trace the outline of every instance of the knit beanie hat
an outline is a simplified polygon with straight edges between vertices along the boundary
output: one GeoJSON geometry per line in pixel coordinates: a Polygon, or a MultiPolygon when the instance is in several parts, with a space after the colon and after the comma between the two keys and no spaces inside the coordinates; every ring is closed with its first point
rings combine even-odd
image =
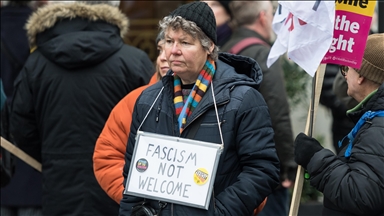
{"type": "Polygon", "coordinates": [[[225,1],[218,1],[225,9],[228,14],[232,17],[232,15],[231,11],[229,7],[229,5],[232,0],[227,1],[229,0],[225,1]]]}
{"type": "Polygon", "coordinates": [[[189,21],[195,22],[198,27],[216,44],[217,43],[216,26],[216,22],[213,11],[212,10],[208,5],[207,3],[198,1],[200,2],[193,2],[186,4],[183,5],[179,7],[172,12],[171,12],[170,16],[174,17],[179,16],[189,21]]]}
{"type": "Polygon", "coordinates": [[[384,32],[379,34],[373,34],[369,35],[364,53],[362,64],[360,69],[356,70],[359,74],[368,79],[375,82],[380,84],[384,83],[384,32]]]}

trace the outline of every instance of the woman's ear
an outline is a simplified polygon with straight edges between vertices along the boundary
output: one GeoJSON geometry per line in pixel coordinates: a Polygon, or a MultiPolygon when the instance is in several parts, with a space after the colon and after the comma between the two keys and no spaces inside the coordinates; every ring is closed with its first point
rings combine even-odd
{"type": "Polygon", "coordinates": [[[209,53],[207,54],[211,54],[213,52],[215,44],[214,46],[214,43],[212,43],[209,49],[209,53]]]}

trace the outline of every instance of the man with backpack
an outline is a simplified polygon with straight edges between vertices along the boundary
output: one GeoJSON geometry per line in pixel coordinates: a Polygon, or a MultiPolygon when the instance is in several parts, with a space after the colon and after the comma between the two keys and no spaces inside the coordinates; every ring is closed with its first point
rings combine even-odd
{"type": "Polygon", "coordinates": [[[222,51],[250,57],[256,60],[262,69],[263,79],[259,90],[267,103],[271,116],[273,128],[275,132],[274,138],[278,155],[280,160],[280,180],[281,184],[268,198],[266,205],[259,215],[263,216],[268,215],[284,216],[288,214],[288,209],[289,199],[288,188],[292,186],[296,173],[297,164],[293,161],[293,135],[289,113],[289,109],[282,68],[279,61],[276,61],[269,69],[266,65],[267,58],[270,50],[270,42],[273,36],[272,28],[273,14],[273,7],[271,1],[234,1],[229,5],[233,16],[232,19],[236,27],[230,39],[221,49],[222,51]]]}

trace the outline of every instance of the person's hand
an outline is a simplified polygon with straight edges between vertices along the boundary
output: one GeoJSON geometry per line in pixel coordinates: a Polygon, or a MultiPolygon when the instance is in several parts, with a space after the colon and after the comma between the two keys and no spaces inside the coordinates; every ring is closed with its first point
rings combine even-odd
{"type": "Polygon", "coordinates": [[[294,184],[297,172],[297,164],[293,160],[289,162],[287,162],[287,163],[283,165],[282,163],[281,168],[281,176],[280,183],[281,181],[281,186],[285,188],[291,188],[293,185],[294,184]]]}
{"type": "Polygon", "coordinates": [[[309,137],[303,133],[300,133],[296,138],[294,142],[294,151],[295,159],[296,163],[302,166],[306,169],[309,162],[315,153],[319,151],[323,148],[319,142],[315,139],[311,137],[309,137]]]}
{"type": "Polygon", "coordinates": [[[285,179],[281,184],[282,187],[287,188],[291,188],[293,186],[294,182],[287,179],[285,179]]]}

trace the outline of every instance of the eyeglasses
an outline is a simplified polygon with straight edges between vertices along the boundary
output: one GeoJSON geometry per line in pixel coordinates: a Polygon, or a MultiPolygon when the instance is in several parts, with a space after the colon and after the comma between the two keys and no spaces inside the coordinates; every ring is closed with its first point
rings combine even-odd
{"type": "Polygon", "coordinates": [[[342,66],[344,65],[340,66],[341,71],[340,69],[341,74],[345,77],[348,71],[349,67],[347,66],[342,66]]]}

